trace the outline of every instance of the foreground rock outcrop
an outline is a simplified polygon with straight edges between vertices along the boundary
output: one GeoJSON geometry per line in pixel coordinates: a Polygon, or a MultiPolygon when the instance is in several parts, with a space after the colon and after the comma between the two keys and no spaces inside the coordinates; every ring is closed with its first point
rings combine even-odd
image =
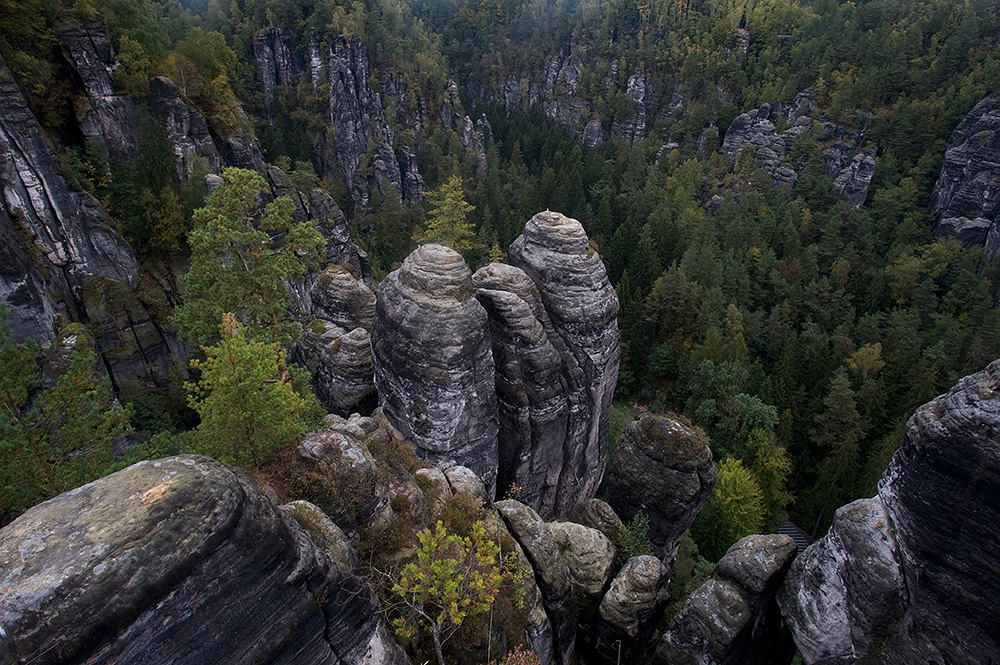
{"type": "Polygon", "coordinates": [[[429,243],[412,252],[399,269],[389,274],[379,286],[372,340],[373,364],[380,405],[388,421],[413,445],[419,457],[444,467],[456,463],[476,471],[492,497],[496,488],[498,428],[493,359],[485,310],[473,296],[469,270],[462,256],[452,249],[429,243]]]}
{"type": "Polygon", "coordinates": [[[790,634],[782,619],[775,596],[796,554],[796,546],[790,537],[779,535],[750,535],[735,543],[718,563],[710,579],[692,593],[659,641],[652,665],[787,665],[794,655],[795,647],[790,634]]]}
{"type": "Polygon", "coordinates": [[[877,496],[841,507],[829,532],[795,560],[778,600],[806,663],[928,664],[945,662],[982,664],[1000,662],[1000,605],[1000,559],[997,555],[996,526],[1000,520],[1000,447],[1000,362],[995,362],[983,371],[964,378],[950,391],[920,408],[908,421],[903,441],[881,480],[877,496]]]}
{"type": "Polygon", "coordinates": [[[671,566],[682,536],[693,522],[715,483],[716,473],[711,451],[705,439],[684,422],[662,415],[644,414],[641,418],[628,424],[609,461],[605,477],[598,494],[626,521],[642,510],[649,519],[649,539],[654,551],[667,565],[671,566]]]}
{"type": "Polygon", "coordinates": [[[1000,231],[995,224],[1000,200],[1000,189],[996,185],[1000,172],[1000,95],[991,95],[977,104],[955,129],[949,140],[941,172],[932,192],[930,208],[935,217],[934,232],[936,238],[955,236],[965,247],[986,246],[987,259],[992,259],[1000,249],[1000,231]]]}
{"type": "Polygon", "coordinates": [[[542,514],[566,515],[579,501],[593,497],[601,481],[608,442],[609,415],[620,363],[620,338],[617,324],[618,300],[599,255],[593,250],[580,222],[558,213],[546,211],[535,215],[509,249],[508,262],[525,273],[532,284],[500,272],[497,279],[476,281],[481,287],[509,292],[522,302],[504,295],[491,296],[497,316],[507,319],[506,333],[497,333],[494,352],[505,360],[498,373],[498,390],[506,395],[500,402],[506,405],[505,421],[516,423],[520,432],[505,441],[505,449],[518,451],[512,457],[516,468],[504,470],[513,481],[527,483],[528,496],[537,495],[542,514]],[[517,339],[522,334],[530,334],[538,350],[510,348],[503,337],[517,339]],[[524,400],[534,392],[540,397],[538,408],[524,400]],[[562,364],[556,377],[553,351],[557,352],[562,364]],[[563,398],[553,392],[558,382],[562,383],[563,398]]]}
{"type": "Polygon", "coordinates": [[[181,456],[139,464],[36,506],[0,531],[0,620],[16,651],[0,651],[0,663],[212,663],[406,663],[405,657],[387,637],[370,594],[357,577],[355,564],[344,551],[344,535],[316,509],[301,505],[285,512],[274,507],[262,493],[211,459],[195,456],[181,456]],[[308,536],[296,518],[311,524],[308,536]]]}

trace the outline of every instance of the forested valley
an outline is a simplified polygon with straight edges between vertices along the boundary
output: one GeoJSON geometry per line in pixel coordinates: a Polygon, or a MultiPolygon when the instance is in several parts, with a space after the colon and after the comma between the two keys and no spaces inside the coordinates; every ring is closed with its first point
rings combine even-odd
{"type": "MultiPolygon", "coordinates": [[[[69,187],[92,196],[139,261],[132,284],[90,276],[72,288],[86,307],[55,298],[55,320],[78,327],[36,343],[15,322],[16,298],[9,296],[0,330],[0,514],[6,523],[35,503],[139,460],[196,451],[254,471],[273,469],[283,450],[325,416],[296,345],[315,330],[290,286],[334,262],[329,238],[312,223],[318,189],[332,200],[368,262],[344,269],[377,285],[426,240],[459,250],[472,271],[504,257],[533,214],[550,209],[580,221],[618,296],[621,362],[611,419],[611,450],[627,422],[641,412],[678,413],[710,441],[719,480],[691,534],[702,556],[713,562],[744,534],[770,532],[789,519],[814,536],[823,535],[838,506],[872,494],[915,409],[1000,356],[1000,267],[986,241],[943,229],[937,189],[953,132],[981,101],[1000,91],[1000,6],[989,0],[229,0],[0,0],[0,54],[69,187]],[[72,63],[66,36],[74,31],[106,33],[114,62],[105,96],[127,104],[135,134],[116,143],[86,122],[86,83],[72,63]],[[170,340],[165,358],[116,375],[107,320],[136,322],[141,309],[170,340]],[[205,120],[205,140],[225,150],[181,149],[164,128],[164,99],[177,100],[205,120]],[[345,130],[337,125],[336,84],[367,100],[345,130]],[[338,58],[354,67],[338,81],[316,74],[338,58]],[[230,262],[241,262],[247,271],[226,277],[230,262]]],[[[36,239],[19,261],[39,264],[36,239]]],[[[32,234],[4,229],[4,244],[32,234]]]]}

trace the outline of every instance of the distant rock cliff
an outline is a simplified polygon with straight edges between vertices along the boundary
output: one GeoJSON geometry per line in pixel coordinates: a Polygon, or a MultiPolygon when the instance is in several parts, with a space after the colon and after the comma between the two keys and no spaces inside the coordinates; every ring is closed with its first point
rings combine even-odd
{"type": "Polygon", "coordinates": [[[997,555],[996,525],[1000,522],[1000,449],[1000,362],[995,362],[983,371],[963,378],[952,390],[918,409],[907,424],[903,441],[884,475],[875,498],[859,500],[838,510],[829,533],[796,559],[778,598],[806,664],[861,663],[867,664],[1000,663],[1000,608],[995,601],[1000,595],[1000,559],[997,555]]]}
{"type": "Polygon", "coordinates": [[[8,260],[0,271],[0,295],[12,312],[11,325],[15,340],[31,337],[44,346],[54,338],[57,327],[72,321],[87,321],[101,330],[99,350],[113,379],[117,381],[133,378],[164,380],[172,358],[185,358],[184,349],[153,320],[133,290],[139,282],[138,262],[130,247],[112,227],[107,213],[91,195],[72,188],[57,166],[57,158],[19,91],[6,64],[0,60],[0,233],[10,244],[4,243],[8,260]]]}
{"type": "Polygon", "coordinates": [[[102,145],[112,155],[124,158],[132,157],[138,151],[138,120],[134,100],[115,92],[112,80],[112,72],[119,66],[103,25],[95,22],[87,23],[64,17],[53,26],[62,47],[62,53],[78,78],[83,89],[83,94],[76,106],[77,118],[84,139],[102,145]]]}
{"type": "Polygon", "coordinates": [[[966,247],[985,246],[988,259],[992,260],[1000,249],[1000,229],[996,224],[1000,202],[1000,95],[991,95],[977,104],[956,128],[949,140],[942,169],[932,193],[930,207],[935,218],[934,229],[935,238],[954,236],[966,247]]]}
{"type": "Polygon", "coordinates": [[[806,163],[794,163],[790,158],[793,146],[799,139],[815,131],[815,138],[822,148],[823,170],[853,208],[859,208],[864,204],[875,169],[875,147],[866,141],[865,132],[869,117],[860,116],[861,126],[856,129],[824,120],[817,122],[807,115],[794,115],[801,110],[808,110],[809,93],[802,93],[787,108],[787,119],[783,121],[779,108],[766,104],[742,114],[733,120],[726,132],[721,151],[734,158],[745,149],[753,151],[755,164],[770,174],[775,185],[793,187],[806,163]],[[779,121],[790,126],[778,134],[776,126],[779,121]]]}
{"type": "MultiPolygon", "coordinates": [[[[278,27],[269,27],[260,31],[253,42],[252,51],[257,70],[257,84],[263,99],[268,122],[275,122],[273,102],[276,90],[293,88],[301,73],[307,76],[313,90],[326,92],[327,121],[330,132],[313,132],[313,158],[319,172],[333,182],[342,178],[355,205],[368,209],[376,192],[388,193],[392,188],[401,199],[412,202],[421,201],[424,191],[423,180],[418,171],[415,157],[408,147],[396,145],[393,131],[386,118],[382,96],[369,85],[371,73],[367,52],[360,40],[337,37],[331,42],[322,41],[311,33],[306,44],[297,45],[278,27]],[[300,51],[309,53],[305,59],[300,51]]],[[[395,85],[388,92],[406,98],[405,84],[388,76],[387,80],[395,85]]],[[[418,118],[415,125],[422,126],[418,118]]]]}
{"type": "Polygon", "coordinates": [[[344,534],[315,507],[300,502],[277,510],[262,493],[211,459],[194,456],[181,456],[137,465],[38,505],[0,531],[0,620],[15,649],[0,651],[0,663],[183,663],[187,665],[249,662],[274,663],[382,663],[400,665],[408,662],[382,625],[374,596],[363,581],[344,534]]]}

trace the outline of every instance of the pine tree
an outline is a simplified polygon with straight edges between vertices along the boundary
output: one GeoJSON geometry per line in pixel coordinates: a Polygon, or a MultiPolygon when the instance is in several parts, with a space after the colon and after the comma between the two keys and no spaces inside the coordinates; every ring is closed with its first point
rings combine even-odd
{"type": "Polygon", "coordinates": [[[199,414],[201,421],[194,436],[197,450],[227,464],[259,466],[278,450],[303,434],[306,429],[303,417],[309,407],[308,400],[294,390],[282,347],[278,344],[247,339],[234,316],[227,312],[220,327],[221,339],[217,345],[202,348],[207,358],[191,364],[202,371],[201,379],[195,384],[188,384],[190,406],[199,414]]]}
{"type": "Polygon", "coordinates": [[[427,226],[415,239],[418,243],[428,241],[447,246],[461,253],[466,252],[474,247],[476,236],[474,227],[468,220],[468,215],[475,210],[474,206],[465,201],[461,176],[454,175],[437,190],[426,195],[430,204],[427,226]]]}
{"type": "Polygon", "coordinates": [[[298,328],[286,318],[290,299],[284,282],[302,276],[308,268],[320,268],[325,260],[325,241],[316,229],[306,222],[292,223],[294,205],[289,197],[281,197],[264,206],[259,202],[267,184],[257,172],[227,167],[223,172],[224,183],[215,188],[204,207],[194,212],[194,228],[188,237],[192,253],[190,270],[182,279],[185,286],[185,303],[176,311],[174,319],[186,341],[199,346],[213,343],[217,338],[218,323],[228,311],[245,326],[244,335],[290,345],[298,335],[298,328]]]}

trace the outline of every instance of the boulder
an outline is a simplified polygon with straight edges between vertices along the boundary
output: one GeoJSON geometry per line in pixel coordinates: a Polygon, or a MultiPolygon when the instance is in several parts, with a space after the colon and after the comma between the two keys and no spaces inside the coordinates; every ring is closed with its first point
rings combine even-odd
{"type": "Polygon", "coordinates": [[[1000,568],[995,527],[1000,517],[1000,447],[1000,362],[995,362],[981,372],[963,378],[949,392],[921,407],[908,421],[902,443],[881,480],[876,497],[857,501],[838,510],[829,532],[796,559],[779,594],[779,603],[806,663],[880,663],[884,664],[981,663],[1000,662],[1000,610],[994,601],[1000,594],[1000,568]]]}
{"type": "MultiPolygon", "coordinates": [[[[0,624],[14,640],[15,655],[6,650],[0,662],[120,664],[145,663],[225,664],[230,663],[405,663],[402,653],[386,637],[374,605],[359,594],[345,594],[346,589],[358,589],[358,579],[344,569],[344,561],[331,560],[287,513],[274,507],[261,493],[213,460],[197,456],[181,456],[138,464],[32,508],[0,532],[0,624]]],[[[311,518],[322,521],[316,510],[311,518]]]]}
{"type": "Polygon", "coordinates": [[[668,600],[669,571],[655,556],[641,555],[630,558],[615,577],[600,604],[596,631],[587,642],[595,661],[608,664],[644,662],[647,644],[668,600]]]}
{"type": "Polygon", "coordinates": [[[540,320],[553,347],[559,351],[563,365],[562,371],[569,408],[557,496],[552,510],[555,515],[565,514],[580,501],[592,497],[600,484],[608,443],[609,415],[620,363],[620,338],[617,324],[618,300],[599,255],[594,251],[580,223],[559,213],[547,211],[534,215],[508,250],[509,264],[520,269],[532,280],[548,320],[540,320]]]}
{"type": "Polygon", "coordinates": [[[623,526],[622,521],[608,503],[599,498],[592,498],[581,502],[571,510],[566,519],[597,530],[612,542],[616,539],[623,526]]]}
{"type": "Polygon", "coordinates": [[[599,603],[612,574],[615,555],[615,549],[610,540],[599,531],[573,522],[551,522],[546,525],[569,570],[570,578],[578,608],[581,614],[594,607],[599,603]]]}
{"type": "Polygon", "coordinates": [[[718,563],[711,578],[691,594],[659,642],[652,665],[671,665],[677,663],[687,663],[703,665],[788,665],[796,651],[790,634],[782,619],[775,596],[796,554],[796,546],[790,537],[778,535],[751,535],[735,543],[718,563]]]}
{"type": "Polygon", "coordinates": [[[534,572],[534,577],[540,591],[543,605],[551,623],[553,648],[552,662],[562,665],[568,664],[574,650],[577,626],[577,607],[574,599],[571,573],[551,533],[538,515],[529,507],[515,500],[503,500],[493,504],[502,517],[510,533],[522,549],[534,572]]]}
{"type": "Polygon", "coordinates": [[[377,399],[373,379],[371,345],[368,330],[360,327],[348,332],[328,321],[316,319],[307,326],[296,346],[296,359],[309,369],[315,394],[322,404],[331,412],[345,417],[356,412],[370,414],[376,405],[377,399]]]}
{"type": "Polygon", "coordinates": [[[388,421],[411,444],[421,459],[446,467],[457,463],[471,468],[483,481],[490,496],[495,493],[497,468],[497,413],[492,355],[486,313],[471,292],[470,272],[460,254],[448,248],[429,243],[412,252],[399,269],[389,274],[380,284],[372,333],[373,364],[380,405],[388,421]]]}
{"type": "Polygon", "coordinates": [[[349,535],[353,536],[360,526],[369,524],[390,510],[388,489],[377,473],[376,461],[363,443],[356,437],[331,429],[326,429],[307,433],[302,438],[297,447],[290,479],[294,495],[305,497],[315,504],[349,535]]]}
{"type": "Polygon", "coordinates": [[[644,414],[641,418],[628,424],[610,459],[599,494],[624,520],[629,520],[642,510],[650,520],[648,536],[654,552],[668,566],[672,565],[681,537],[692,523],[715,483],[715,469],[711,451],[704,437],[684,422],[664,415],[644,414]]]}

